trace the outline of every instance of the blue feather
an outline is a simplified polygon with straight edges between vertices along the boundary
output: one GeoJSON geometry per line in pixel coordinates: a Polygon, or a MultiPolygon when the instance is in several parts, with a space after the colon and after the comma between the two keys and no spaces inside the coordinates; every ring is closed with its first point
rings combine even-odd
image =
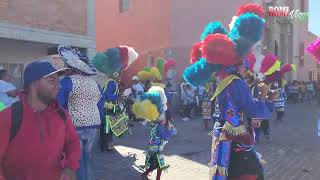
{"type": "Polygon", "coordinates": [[[209,24],[205,27],[205,28],[202,34],[201,35],[200,40],[203,41],[208,35],[213,34],[219,33],[222,34],[226,34],[228,33],[227,29],[223,26],[221,22],[214,21],[214,22],[207,23],[209,24]]]}
{"type": "Polygon", "coordinates": [[[236,51],[238,55],[240,58],[246,55],[254,44],[261,39],[262,34],[264,29],[264,24],[265,20],[261,18],[259,18],[256,14],[250,13],[245,13],[238,17],[229,35],[230,39],[235,43],[236,47],[236,51]]]}
{"type": "Polygon", "coordinates": [[[159,114],[160,113],[163,111],[163,104],[159,93],[151,92],[147,92],[146,94],[145,92],[141,98],[141,102],[142,101],[146,99],[150,100],[153,104],[157,106],[159,114]]]}
{"type": "Polygon", "coordinates": [[[200,60],[190,66],[186,68],[183,74],[184,79],[191,85],[194,86],[202,86],[204,85],[210,80],[211,76],[212,73],[215,72],[219,71],[221,69],[222,65],[214,64],[208,64],[204,58],[201,58],[200,60]]]}

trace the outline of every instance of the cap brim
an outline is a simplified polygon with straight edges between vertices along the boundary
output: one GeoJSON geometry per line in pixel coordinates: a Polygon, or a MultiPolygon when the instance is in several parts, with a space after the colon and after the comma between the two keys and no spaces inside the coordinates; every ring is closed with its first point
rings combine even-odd
{"type": "Polygon", "coordinates": [[[62,68],[60,69],[55,71],[48,74],[42,77],[47,77],[55,74],[59,74],[57,75],[60,76],[64,74],[68,69],[69,71],[69,68],[62,68]]]}

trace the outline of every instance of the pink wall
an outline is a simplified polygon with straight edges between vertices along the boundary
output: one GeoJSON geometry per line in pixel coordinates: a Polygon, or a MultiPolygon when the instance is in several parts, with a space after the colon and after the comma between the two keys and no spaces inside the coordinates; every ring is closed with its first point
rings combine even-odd
{"type": "Polygon", "coordinates": [[[153,1],[155,0],[131,0],[129,11],[121,13],[119,11],[119,4],[120,0],[97,0],[96,4],[97,18],[97,51],[104,51],[105,49],[119,45],[126,45],[134,47],[140,55],[138,61],[134,63],[132,67],[127,72],[129,73],[124,73],[124,79],[128,80],[130,76],[143,68],[147,63],[146,59],[148,55],[156,56],[162,55],[163,50],[169,46],[169,31],[170,21],[169,0],[153,1]]]}

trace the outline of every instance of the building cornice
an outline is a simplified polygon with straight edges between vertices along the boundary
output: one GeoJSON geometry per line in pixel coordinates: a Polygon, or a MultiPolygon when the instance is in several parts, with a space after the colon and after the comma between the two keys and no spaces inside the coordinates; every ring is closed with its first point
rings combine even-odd
{"type": "Polygon", "coordinates": [[[94,49],[96,48],[96,44],[95,35],[93,36],[78,35],[76,34],[60,32],[29,27],[0,22],[0,38],[4,38],[11,39],[27,41],[43,43],[56,44],[62,44],[80,47],[83,48],[90,48],[94,49]]]}

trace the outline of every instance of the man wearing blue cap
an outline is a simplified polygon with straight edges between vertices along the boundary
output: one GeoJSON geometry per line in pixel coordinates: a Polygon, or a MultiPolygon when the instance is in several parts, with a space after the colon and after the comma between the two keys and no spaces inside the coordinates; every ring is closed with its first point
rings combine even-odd
{"type": "Polygon", "coordinates": [[[65,69],[56,70],[49,61],[45,60],[33,62],[27,66],[24,72],[24,91],[19,94],[20,100],[0,113],[0,140],[1,144],[0,149],[0,180],[10,179],[55,180],[59,179],[70,180],[75,180],[76,176],[76,171],[79,167],[80,153],[80,142],[69,114],[65,110],[60,107],[56,101],[56,97],[59,90],[59,76],[63,73],[65,69]],[[62,163],[62,156],[64,156],[63,163],[62,163]]]}

